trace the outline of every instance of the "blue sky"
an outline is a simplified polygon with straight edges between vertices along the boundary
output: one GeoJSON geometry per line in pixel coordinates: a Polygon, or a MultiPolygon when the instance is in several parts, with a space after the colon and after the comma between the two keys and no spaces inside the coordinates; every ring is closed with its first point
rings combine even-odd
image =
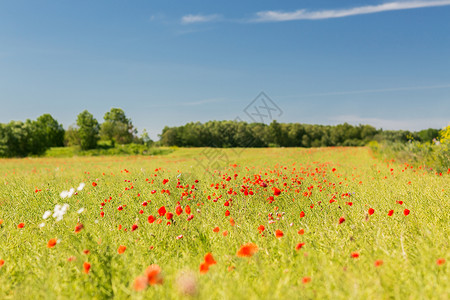
{"type": "Polygon", "coordinates": [[[422,1],[337,1],[311,0],[299,1],[126,1],[122,0],[72,1],[2,1],[0,7],[0,121],[34,119],[44,113],[50,113],[66,127],[74,123],[78,114],[86,108],[101,122],[105,112],[114,107],[121,107],[139,130],[146,128],[155,140],[165,125],[176,126],[192,121],[231,120],[237,117],[247,121],[244,109],[262,90],[284,111],[277,121],[319,124],[338,124],[346,121],[353,124],[371,124],[378,128],[419,130],[430,127],[439,128],[446,126],[450,119],[450,0],[422,1]]]}

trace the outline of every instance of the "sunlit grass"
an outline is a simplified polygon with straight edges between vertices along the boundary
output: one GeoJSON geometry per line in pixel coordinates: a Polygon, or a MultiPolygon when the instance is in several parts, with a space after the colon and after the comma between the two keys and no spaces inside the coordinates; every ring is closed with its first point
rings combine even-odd
{"type": "Polygon", "coordinates": [[[187,276],[197,291],[190,297],[202,299],[273,299],[281,298],[354,299],[422,299],[448,299],[449,293],[450,178],[448,174],[439,175],[406,165],[379,161],[372,156],[367,148],[322,148],[316,149],[273,148],[269,149],[181,149],[164,156],[41,158],[0,160],[0,217],[3,221],[0,230],[0,257],[5,263],[0,268],[0,298],[31,299],[71,298],[180,298],[188,294],[179,279],[187,276]],[[140,292],[134,289],[134,282],[152,264],[160,265],[163,284],[150,285],[140,292]],[[43,213],[65,203],[70,206],[59,223],[51,216],[44,221],[43,213]],[[239,257],[236,252],[246,243],[255,243],[259,249],[252,257],[239,257]],[[207,253],[211,253],[217,263],[201,275],[200,268],[207,253]],[[70,198],[61,199],[60,192],[79,187],[80,182],[86,183],[85,188],[70,198]],[[175,215],[168,226],[166,216],[160,217],[157,210],[163,206],[175,215]],[[149,214],[161,220],[160,224],[147,222],[149,214]],[[178,200],[184,211],[179,216],[175,213],[178,200]],[[192,220],[187,221],[186,205],[191,208],[192,220]],[[53,248],[47,248],[50,239],[59,240],[53,248]],[[83,262],[91,263],[89,273],[84,272],[83,262]],[[280,196],[274,196],[273,186],[281,190],[280,196]],[[83,229],[75,234],[76,224],[83,224],[83,229]],[[276,238],[276,229],[284,232],[282,237],[276,238]],[[117,252],[121,245],[127,247],[121,255],[117,252]],[[261,234],[257,228],[261,225],[265,227],[261,234]],[[306,243],[297,251],[298,243],[306,243]],[[24,227],[19,229],[18,224],[24,222],[24,227]],[[223,206],[231,198],[230,206],[223,206]],[[223,157],[219,161],[210,157],[223,157]],[[369,208],[375,211],[369,216],[369,208]],[[260,185],[265,180],[267,187],[260,185]]]}

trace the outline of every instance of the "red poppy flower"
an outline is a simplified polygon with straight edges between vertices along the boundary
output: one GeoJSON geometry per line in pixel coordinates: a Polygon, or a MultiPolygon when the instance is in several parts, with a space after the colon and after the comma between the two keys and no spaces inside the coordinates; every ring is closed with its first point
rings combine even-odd
{"type": "Polygon", "coordinates": [[[262,225],[261,224],[258,228],[259,233],[261,234],[265,229],[266,228],[262,225]]]}
{"type": "Polygon", "coordinates": [[[213,232],[218,233],[220,231],[219,227],[215,227],[213,230],[213,232]]]}
{"type": "Polygon", "coordinates": [[[83,225],[84,224],[78,223],[75,228],[75,233],[79,233],[84,227],[83,225]]]}
{"type": "Polygon", "coordinates": [[[49,240],[47,244],[48,249],[49,248],[53,248],[57,243],[57,240],[54,238],[53,238],[49,240]]]}
{"type": "Polygon", "coordinates": [[[300,218],[306,217],[305,216],[305,214],[302,210],[300,213],[300,218]]]}
{"type": "Polygon", "coordinates": [[[4,264],[6,262],[2,259],[0,259],[0,266],[1,268],[4,264]]]}
{"type": "Polygon", "coordinates": [[[95,187],[97,186],[97,183],[96,182],[92,182],[92,186],[95,187]]]}
{"type": "Polygon", "coordinates": [[[390,210],[388,213],[388,216],[392,216],[394,212],[394,210],[390,210]]]}
{"type": "Polygon", "coordinates": [[[169,212],[167,212],[166,215],[167,220],[171,220],[173,217],[173,213],[169,212]]]}
{"type": "Polygon", "coordinates": [[[209,265],[213,265],[217,263],[214,259],[212,254],[211,253],[207,253],[204,258],[204,262],[208,264],[209,265]]]}
{"type": "Polygon", "coordinates": [[[410,214],[410,210],[406,209],[403,211],[403,212],[405,216],[409,215],[410,214]]]}
{"type": "Polygon", "coordinates": [[[224,237],[228,235],[228,231],[224,230],[226,231],[223,231],[222,235],[224,236],[224,237]]]}
{"type": "Polygon", "coordinates": [[[352,252],[351,255],[352,258],[358,258],[360,256],[358,252],[352,252]]]}
{"type": "Polygon", "coordinates": [[[305,244],[306,243],[298,243],[295,248],[297,251],[301,249],[305,244]]]}
{"type": "Polygon", "coordinates": [[[20,229],[24,227],[25,224],[23,223],[19,223],[17,227],[20,229]]]}
{"type": "Polygon", "coordinates": [[[226,210],[225,215],[225,216],[229,216],[230,215],[230,211],[228,210],[226,210]]]}
{"type": "Polygon", "coordinates": [[[279,196],[281,194],[281,190],[275,187],[273,188],[274,194],[275,196],[279,196]]]}
{"type": "Polygon", "coordinates": [[[230,220],[230,225],[233,226],[235,226],[235,222],[233,218],[230,218],[229,222],[230,220]]]}
{"type": "Polygon", "coordinates": [[[276,230],[275,234],[277,238],[280,238],[284,236],[284,233],[280,230],[276,230]]]}
{"type": "Polygon", "coordinates": [[[373,215],[374,213],[374,209],[373,208],[369,208],[368,213],[369,215],[373,215]]]}
{"type": "Polygon", "coordinates": [[[117,251],[119,255],[120,254],[123,254],[125,251],[127,247],[123,245],[120,245],[117,251]]]}
{"type": "Polygon", "coordinates": [[[91,264],[87,262],[84,262],[83,267],[83,272],[87,274],[88,274],[91,267],[91,264]]]}
{"type": "Polygon", "coordinates": [[[186,214],[189,214],[187,215],[191,214],[191,209],[189,205],[186,205],[185,210],[186,214]]]}
{"type": "Polygon", "coordinates": [[[299,235],[303,235],[304,233],[304,229],[300,229],[298,232],[299,235]]]}
{"type": "Polygon", "coordinates": [[[203,274],[207,273],[209,270],[209,265],[205,262],[203,262],[200,266],[200,273],[203,274]]]}
{"type": "Polygon", "coordinates": [[[345,218],[344,217],[340,217],[339,222],[339,224],[342,224],[345,220],[345,218]]]}
{"type": "Polygon", "coordinates": [[[132,227],[132,231],[135,231],[138,227],[138,225],[137,224],[133,224],[132,227]]]}
{"type": "Polygon", "coordinates": [[[153,223],[155,221],[155,217],[152,215],[151,214],[148,218],[148,222],[151,223],[153,223]]]}
{"type": "Polygon", "coordinates": [[[376,260],[374,263],[375,267],[379,267],[379,266],[383,265],[383,260],[376,260]]]}
{"type": "Polygon", "coordinates": [[[237,256],[242,257],[250,257],[254,255],[258,250],[258,248],[256,244],[252,243],[248,243],[246,244],[241,246],[241,247],[237,253],[237,256]]]}
{"type": "Polygon", "coordinates": [[[158,213],[160,216],[164,216],[166,213],[166,208],[163,206],[158,209],[158,213]]]}
{"type": "Polygon", "coordinates": [[[443,265],[445,263],[445,259],[443,258],[439,258],[438,260],[437,258],[436,264],[439,265],[443,265]]]}
{"type": "Polygon", "coordinates": [[[310,282],[311,280],[311,278],[306,276],[304,278],[303,276],[302,283],[305,284],[306,284],[310,282]]]}
{"type": "Polygon", "coordinates": [[[180,216],[183,211],[183,210],[179,204],[177,207],[176,205],[176,210],[175,210],[177,215],[180,216]]]}
{"type": "Polygon", "coordinates": [[[152,265],[151,265],[146,269],[146,273],[148,282],[148,284],[152,285],[161,284],[163,283],[163,280],[161,274],[161,269],[158,265],[154,264],[152,265]]]}

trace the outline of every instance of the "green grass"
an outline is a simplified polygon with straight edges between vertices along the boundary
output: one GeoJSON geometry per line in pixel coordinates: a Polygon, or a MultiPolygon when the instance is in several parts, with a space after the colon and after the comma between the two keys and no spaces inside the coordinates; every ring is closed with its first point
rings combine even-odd
{"type": "Polygon", "coordinates": [[[53,157],[58,158],[80,156],[112,156],[135,155],[165,155],[173,152],[176,149],[172,147],[149,147],[144,145],[136,144],[129,144],[125,145],[116,145],[115,147],[107,146],[102,146],[97,149],[85,150],[81,150],[78,146],[62,147],[53,147],[47,150],[44,156],[47,157],[53,157]]]}
{"type": "Polygon", "coordinates": [[[5,262],[0,269],[0,299],[108,299],[114,297],[118,299],[179,299],[187,296],[180,293],[178,277],[188,270],[197,288],[196,299],[446,299],[450,297],[449,271],[450,177],[445,173],[441,176],[405,164],[387,163],[376,159],[367,148],[353,148],[181,149],[162,156],[130,156],[0,159],[0,173],[3,181],[0,186],[0,256],[5,262]],[[161,266],[164,283],[138,291],[133,290],[133,282],[151,263],[161,266]],[[168,226],[164,217],[161,224],[146,222],[149,215],[157,216],[161,205],[174,214],[177,201],[184,207],[190,205],[194,218],[188,222],[186,212],[174,217],[174,223],[168,226]],[[54,218],[42,219],[44,212],[66,202],[71,206],[61,222],[56,222],[54,218]],[[241,245],[253,242],[260,248],[253,257],[243,258],[236,255],[241,245]],[[206,253],[211,253],[217,262],[206,274],[200,274],[199,269],[206,253]],[[86,183],[85,188],[70,198],[60,199],[61,191],[77,187],[80,182],[86,183]],[[271,204],[267,199],[273,195],[272,186],[283,190],[271,204]],[[61,240],[54,248],[47,248],[47,243],[52,237],[61,240]],[[92,263],[88,274],[83,273],[83,262],[92,263]],[[85,227],[80,233],[73,233],[78,221],[85,227]],[[246,196],[241,190],[247,186],[255,194],[246,196]],[[123,254],[116,253],[120,244],[128,247],[123,254]],[[284,237],[275,238],[276,229],[283,230],[284,237]],[[256,181],[259,177],[267,182],[267,187],[263,187],[256,181]],[[266,228],[262,235],[257,231],[260,224],[266,228]],[[297,251],[295,246],[304,241],[305,246],[297,251]],[[447,261],[441,265],[435,263],[440,257],[447,261]],[[359,258],[351,258],[351,252],[359,252],[359,258]],[[230,207],[223,206],[227,199],[232,199],[230,207]],[[384,263],[377,268],[374,264],[377,259],[384,263]],[[304,277],[311,277],[310,283],[301,282],[304,277]],[[374,215],[368,215],[368,208],[375,209],[374,215]],[[411,214],[404,216],[403,210],[408,208],[411,214]],[[25,225],[21,230],[16,226],[22,221],[25,225]],[[304,195],[312,185],[311,196],[304,195]],[[141,205],[143,201],[150,201],[146,208],[141,205]],[[135,231],[130,231],[133,224],[139,225],[135,231]],[[387,216],[390,209],[395,211],[392,217],[387,216]],[[193,192],[182,198],[183,191],[193,192]],[[300,211],[305,211],[305,217],[299,218],[300,211]],[[230,225],[230,217],[234,218],[235,226],[230,225]],[[100,216],[102,202],[105,216],[100,216]],[[300,229],[305,229],[304,235],[297,234],[300,229]],[[270,212],[275,222],[269,223],[270,212]],[[213,230],[216,226],[221,229],[217,234],[213,230]],[[237,195],[227,194],[231,188],[237,195]],[[161,194],[162,188],[171,192],[161,194]],[[68,258],[73,256],[77,259],[69,262],[68,258]],[[126,205],[121,212],[116,208],[126,205]],[[231,216],[225,216],[227,208],[231,216]]]}

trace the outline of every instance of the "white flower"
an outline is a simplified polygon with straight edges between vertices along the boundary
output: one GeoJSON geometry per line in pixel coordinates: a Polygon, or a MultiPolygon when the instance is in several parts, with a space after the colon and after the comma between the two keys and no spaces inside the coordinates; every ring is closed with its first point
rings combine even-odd
{"type": "Polygon", "coordinates": [[[38,226],[41,228],[45,226],[45,223],[42,223],[38,226]]]}
{"type": "Polygon", "coordinates": [[[64,190],[64,192],[63,190],[60,194],[60,197],[64,199],[65,198],[67,197],[69,192],[64,190]]]}
{"type": "Polygon", "coordinates": [[[71,188],[68,193],[67,195],[69,198],[72,197],[73,193],[74,195],[75,189],[73,188],[71,188]]]}
{"type": "Polygon", "coordinates": [[[77,188],[78,191],[84,190],[82,189],[85,187],[85,183],[82,182],[82,184],[81,182],[77,188]]]}
{"type": "Polygon", "coordinates": [[[52,213],[51,211],[45,211],[44,216],[43,214],[43,218],[44,220],[48,218],[52,213]]]}
{"type": "Polygon", "coordinates": [[[63,216],[66,212],[69,207],[69,205],[67,204],[65,204],[62,206],[58,204],[56,204],[54,209],[53,218],[56,218],[56,221],[61,221],[63,218],[63,216]]]}
{"type": "Polygon", "coordinates": [[[77,212],[79,214],[83,212],[84,210],[84,208],[80,208],[77,212]]]}

